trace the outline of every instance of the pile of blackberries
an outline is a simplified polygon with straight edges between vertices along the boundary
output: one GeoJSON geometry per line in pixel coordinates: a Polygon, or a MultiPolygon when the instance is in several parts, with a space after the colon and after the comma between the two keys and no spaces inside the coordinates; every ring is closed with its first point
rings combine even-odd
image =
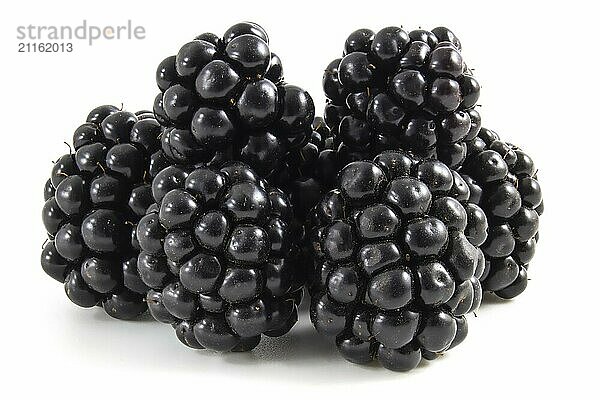
{"type": "Polygon", "coordinates": [[[316,116],[312,98],[304,89],[285,83],[281,59],[270,51],[268,34],[256,23],[245,22],[229,27],[222,36],[204,32],[159,63],[155,76],[159,89],[152,111],[130,113],[113,106],[98,106],[75,131],[69,152],[58,159],[44,188],[43,220],[48,237],[41,254],[42,269],[64,285],[67,296],[80,307],[101,306],[112,318],[133,319],[149,311],[154,319],[172,325],[180,341],[191,348],[221,351],[252,351],[263,335],[275,337],[289,333],[297,321],[305,287],[310,297],[310,318],[317,331],[334,339],[341,356],[359,365],[376,360],[387,369],[404,372],[460,344],[468,334],[467,316],[477,310],[486,292],[509,299],[525,291],[529,264],[534,256],[543,201],[534,163],[526,153],[483,127],[476,107],[481,87],[462,57],[460,40],[447,28],[407,31],[398,27],[356,30],[346,40],[342,57],[328,64],[322,82],[327,101],[323,119],[316,116]]]}

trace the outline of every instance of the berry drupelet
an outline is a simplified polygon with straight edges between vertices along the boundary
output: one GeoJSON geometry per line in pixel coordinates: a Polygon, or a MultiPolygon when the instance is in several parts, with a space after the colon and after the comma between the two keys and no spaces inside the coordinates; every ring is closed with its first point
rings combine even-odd
{"type": "Polygon", "coordinates": [[[489,235],[486,241],[481,247],[486,256],[486,268],[481,278],[483,289],[504,298],[516,297],[526,289],[528,280],[527,276],[528,266],[534,255],[538,238],[539,217],[544,209],[541,188],[537,178],[537,170],[531,158],[517,147],[501,141],[495,132],[482,128],[478,136],[469,143],[467,159],[461,169],[464,178],[470,189],[470,201],[479,204],[485,212],[489,221],[489,235]]]}
{"type": "Polygon", "coordinates": [[[459,174],[451,170],[441,162],[433,160],[419,161],[401,151],[384,151],[372,161],[358,161],[348,164],[340,173],[337,188],[326,194],[312,212],[310,235],[315,253],[315,267],[311,285],[311,319],[319,333],[335,337],[338,350],[349,361],[361,364],[377,359],[386,369],[405,371],[416,367],[422,358],[431,359],[462,342],[467,334],[466,314],[478,308],[482,295],[479,279],[484,269],[484,255],[478,247],[487,239],[487,218],[478,206],[469,202],[469,188],[459,174]]]}
{"type": "Polygon", "coordinates": [[[462,58],[460,41],[449,29],[440,27],[428,31],[419,29],[409,32],[397,27],[386,27],[376,33],[368,29],[361,29],[354,32],[347,38],[342,58],[335,59],[327,66],[322,81],[324,91],[328,99],[325,111],[325,119],[337,137],[340,156],[344,162],[370,159],[383,149],[401,149],[408,150],[421,157],[438,159],[452,168],[459,167],[466,157],[466,141],[473,139],[481,126],[480,116],[474,108],[479,97],[480,87],[462,58]]]}
{"type": "Polygon", "coordinates": [[[132,113],[120,110],[113,106],[100,106],[91,111],[85,123],[77,128],[73,136],[74,153],[65,154],[55,162],[51,176],[44,188],[45,204],[41,215],[50,240],[45,244],[41,256],[42,267],[48,275],[64,284],[67,296],[76,304],[83,307],[102,306],[110,316],[121,319],[132,319],[143,313],[147,308],[144,297],[148,288],[141,280],[137,272],[137,257],[139,250],[134,226],[153,202],[150,183],[152,176],[165,166],[166,159],[161,154],[159,137],[161,128],[150,112],[132,113]]]}
{"type": "Polygon", "coordinates": [[[165,128],[162,138],[162,148],[174,164],[191,165],[202,163],[218,166],[228,160],[243,161],[265,177],[278,167],[289,151],[302,147],[309,141],[312,132],[311,125],[315,114],[313,101],[307,91],[284,82],[281,60],[268,48],[269,39],[263,28],[251,22],[243,22],[230,27],[221,38],[209,33],[202,34],[181,47],[177,55],[166,58],[159,65],[156,74],[156,81],[161,92],[155,99],[154,110],[156,117],[165,128]]]}
{"type": "Polygon", "coordinates": [[[206,166],[189,169],[177,166],[166,167],[153,181],[152,190],[156,203],[141,220],[137,227],[137,236],[142,250],[138,259],[138,268],[142,281],[152,289],[146,294],[150,312],[159,321],[172,324],[180,340],[191,348],[205,348],[221,351],[249,351],[258,344],[262,335],[277,336],[285,334],[298,321],[297,306],[301,300],[304,275],[299,267],[297,238],[289,227],[292,216],[291,206],[283,192],[269,187],[250,167],[238,162],[231,162],[218,169],[206,166]]]}

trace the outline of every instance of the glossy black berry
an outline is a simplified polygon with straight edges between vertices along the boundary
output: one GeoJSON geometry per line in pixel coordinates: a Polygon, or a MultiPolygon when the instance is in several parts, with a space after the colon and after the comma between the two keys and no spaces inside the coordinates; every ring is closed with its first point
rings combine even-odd
{"type": "Polygon", "coordinates": [[[118,111],[107,116],[101,123],[102,132],[106,140],[109,140],[115,143],[125,142],[129,141],[131,131],[134,125],[139,120],[133,113],[125,111],[118,111]]]}
{"type": "Polygon", "coordinates": [[[243,75],[248,77],[261,76],[265,74],[270,61],[270,51],[267,43],[262,39],[257,36],[249,34],[234,37],[226,46],[225,53],[229,60],[235,67],[239,68],[243,75]]]}
{"type": "Polygon", "coordinates": [[[374,35],[371,44],[370,50],[370,54],[374,62],[381,68],[392,68],[397,64],[406,45],[409,43],[410,39],[406,32],[402,28],[394,27],[388,27],[381,30],[374,35]]]}
{"type": "Polygon", "coordinates": [[[332,103],[337,105],[342,106],[346,100],[347,90],[345,90],[340,82],[338,73],[339,69],[339,65],[341,61],[341,57],[332,61],[325,69],[322,80],[322,86],[325,93],[328,99],[330,99],[332,103]]]}
{"type": "Polygon", "coordinates": [[[79,271],[74,268],[65,279],[64,284],[64,288],[67,296],[72,302],[81,307],[89,308],[95,306],[100,302],[102,297],[101,294],[96,292],[87,286],[79,271]]]}
{"type": "Polygon", "coordinates": [[[299,87],[292,85],[284,85],[279,88],[278,97],[281,104],[281,115],[275,129],[284,131],[289,134],[299,133],[306,129],[306,127],[311,125],[315,116],[314,105],[313,100],[307,91],[299,87]]]}
{"type": "Polygon", "coordinates": [[[434,74],[442,76],[447,75],[454,77],[458,77],[462,75],[464,68],[462,56],[458,50],[451,46],[442,46],[434,48],[430,55],[429,64],[429,68],[434,74]]]}
{"type": "Polygon", "coordinates": [[[435,48],[439,42],[438,38],[432,32],[422,29],[417,29],[409,32],[408,36],[412,42],[422,42],[427,44],[431,48],[435,48]]]}
{"type": "Polygon", "coordinates": [[[486,256],[487,269],[481,281],[484,290],[492,292],[503,298],[514,298],[527,288],[529,265],[534,255],[538,238],[539,218],[543,210],[542,192],[537,176],[537,171],[531,157],[518,148],[500,140],[496,133],[482,127],[477,137],[472,138],[467,159],[460,171],[470,189],[471,201],[480,205],[489,220],[489,230],[487,236],[480,235],[481,229],[477,227],[478,211],[467,210],[472,222],[469,236],[478,240],[486,256]]]}
{"type": "Polygon", "coordinates": [[[420,157],[437,159],[453,168],[460,167],[466,158],[466,142],[476,136],[481,125],[479,115],[474,109],[480,95],[480,86],[473,74],[466,66],[461,53],[460,43],[454,34],[446,28],[436,28],[438,33],[421,29],[407,32],[397,27],[386,27],[377,32],[366,29],[357,30],[349,36],[344,47],[343,58],[335,60],[326,68],[323,78],[323,89],[328,99],[325,111],[325,118],[330,128],[335,134],[339,133],[336,146],[341,158],[341,166],[356,160],[371,159],[383,150],[405,149],[420,157]]]}
{"type": "MultiPolygon", "coordinates": [[[[255,23],[246,21],[247,22],[241,22],[234,25],[227,29],[222,38],[223,43],[227,44],[231,41],[236,37],[243,35],[252,35],[257,37],[261,39],[268,44],[269,40],[268,36],[265,30],[259,25],[255,23]]],[[[206,33],[202,35],[209,35],[216,38],[216,35],[206,33]]]]}
{"type": "MultiPolygon", "coordinates": [[[[339,167],[338,154],[333,148],[333,136],[322,118],[317,117],[313,119],[310,139],[301,146],[293,150],[284,158],[281,166],[270,176],[269,180],[284,190],[289,197],[298,225],[304,225],[310,209],[314,207],[321,196],[333,186],[339,167]]],[[[290,114],[289,124],[281,127],[294,130],[299,126],[298,122],[303,121],[312,115],[311,108],[305,105],[312,104],[312,100],[303,91],[294,87],[285,92],[295,104],[302,107],[292,107],[298,111],[290,114]]]]}
{"type": "Polygon", "coordinates": [[[296,309],[304,281],[304,275],[298,262],[300,237],[292,229],[292,210],[288,199],[280,190],[269,187],[252,169],[241,163],[229,163],[218,169],[202,166],[190,171],[173,166],[155,179],[153,189],[157,206],[151,207],[137,225],[137,236],[141,251],[136,264],[142,281],[153,289],[145,296],[152,314],[158,321],[173,324],[182,343],[194,348],[206,348],[219,351],[248,351],[257,345],[261,335],[279,336],[287,332],[297,320],[296,309]]]}
{"type": "Polygon", "coordinates": [[[196,79],[196,91],[202,99],[209,101],[214,101],[227,102],[233,100],[236,88],[240,83],[241,79],[229,64],[221,60],[214,60],[207,64],[199,73],[196,79]]]}
{"type": "Polygon", "coordinates": [[[457,36],[451,31],[445,27],[437,27],[433,28],[431,32],[433,33],[439,42],[448,42],[452,44],[456,49],[461,50],[461,43],[457,36]]]}
{"type": "Polygon", "coordinates": [[[239,119],[246,128],[255,130],[268,127],[275,120],[278,104],[278,95],[276,85],[267,79],[263,79],[258,81],[247,84],[241,93],[239,98],[235,106],[239,119]]]}
{"type": "Polygon", "coordinates": [[[161,137],[162,153],[170,163],[193,167],[200,163],[220,167],[231,160],[242,161],[250,165],[263,177],[268,177],[283,166],[287,159],[293,157],[291,153],[306,144],[312,132],[311,125],[314,115],[314,105],[310,94],[298,87],[284,83],[282,60],[270,51],[268,37],[263,28],[253,22],[241,22],[227,29],[223,37],[208,33],[203,33],[182,47],[177,56],[164,59],[158,67],[156,76],[157,84],[161,92],[155,100],[153,109],[156,119],[164,128],[161,137]]]}
{"type": "Polygon", "coordinates": [[[178,75],[183,77],[194,76],[199,73],[202,68],[212,60],[216,52],[216,47],[211,43],[201,40],[194,40],[182,46],[175,58],[175,68],[178,75]]]}
{"type": "Polygon", "coordinates": [[[156,72],[156,82],[160,90],[164,91],[174,84],[177,79],[177,71],[175,66],[176,60],[176,56],[171,56],[164,59],[158,66],[156,72]]]}
{"type": "MultiPolygon", "coordinates": [[[[51,240],[43,249],[41,259],[42,268],[51,277],[64,283],[68,297],[82,307],[102,306],[109,315],[121,319],[132,319],[143,313],[147,308],[143,296],[149,288],[142,280],[136,267],[139,249],[139,239],[133,232],[136,223],[154,201],[150,183],[160,165],[160,126],[156,120],[141,112],[136,114],[120,110],[112,106],[100,106],[90,112],[85,123],[75,130],[73,137],[75,153],[62,156],[54,165],[51,176],[44,189],[43,223],[51,240]]],[[[146,243],[154,239],[149,228],[142,240],[146,243]]],[[[160,75],[167,81],[169,72],[165,69],[160,75]]]]}
{"type": "Polygon", "coordinates": [[[469,188],[461,176],[439,161],[421,161],[401,151],[387,151],[378,155],[374,161],[359,161],[348,164],[340,172],[335,189],[324,195],[311,213],[310,234],[315,266],[311,279],[311,321],[320,333],[335,337],[338,350],[349,361],[362,364],[378,359],[384,367],[398,372],[415,368],[422,358],[433,358],[461,342],[466,337],[466,321],[462,316],[477,309],[481,301],[482,288],[478,279],[484,271],[485,259],[479,247],[487,234],[487,218],[477,204],[469,203],[469,188]]]}
{"type": "Polygon", "coordinates": [[[344,54],[356,52],[367,52],[370,48],[372,42],[374,38],[374,32],[369,29],[358,29],[349,35],[345,43],[344,50],[344,54]]]}
{"type": "Polygon", "coordinates": [[[94,290],[100,293],[107,293],[117,288],[119,284],[119,279],[122,272],[120,263],[116,260],[108,258],[106,259],[101,259],[97,257],[91,257],[83,261],[81,268],[82,277],[87,284],[94,290]]]}
{"type": "Polygon", "coordinates": [[[361,52],[354,52],[345,56],[341,61],[339,67],[339,80],[341,85],[347,86],[350,91],[361,91],[366,89],[372,83],[374,68],[368,58],[367,53],[361,52]]]}
{"type": "Polygon", "coordinates": [[[198,103],[197,97],[195,93],[180,84],[178,84],[168,88],[163,94],[162,105],[166,117],[175,124],[179,126],[184,126],[188,124],[198,103]]]}
{"type": "Polygon", "coordinates": [[[264,77],[269,80],[276,84],[283,82],[284,76],[282,61],[276,54],[272,52],[271,57],[270,63],[267,71],[264,77]]]}
{"type": "MultiPolygon", "coordinates": [[[[95,126],[100,125],[103,120],[110,115],[115,113],[119,111],[119,108],[111,105],[103,105],[95,108],[89,113],[86,119],[86,122],[90,123],[95,126]]],[[[80,133],[80,127],[75,131],[80,133]]]]}

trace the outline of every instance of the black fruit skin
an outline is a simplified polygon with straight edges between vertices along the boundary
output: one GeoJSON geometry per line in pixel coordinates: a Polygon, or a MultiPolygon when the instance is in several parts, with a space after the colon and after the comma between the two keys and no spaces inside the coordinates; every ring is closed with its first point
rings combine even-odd
{"type": "Polygon", "coordinates": [[[209,33],[200,35],[190,42],[182,46],[177,55],[165,58],[159,65],[156,72],[156,81],[160,91],[154,102],[154,115],[164,128],[161,141],[164,152],[172,164],[192,166],[201,163],[219,167],[229,160],[241,161],[249,165],[262,176],[266,177],[282,167],[287,160],[289,153],[297,151],[310,142],[312,131],[311,124],[315,114],[314,103],[308,92],[298,87],[284,82],[281,59],[270,51],[266,31],[256,23],[243,22],[230,27],[221,38],[209,33]]]}
{"type": "Polygon", "coordinates": [[[137,268],[143,282],[150,287],[146,298],[151,313],[156,320],[173,325],[181,342],[192,348],[206,348],[218,351],[249,351],[259,343],[261,335],[280,336],[290,330],[298,318],[297,307],[302,297],[305,274],[299,255],[300,236],[292,229],[293,213],[289,200],[283,192],[270,186],[252,169],[240,162],[229,162],[218,168],[206,166],[193,167],[171,166],[160,173],[153,183],[153,192],[156,203],[140,221],[137,226],[137,237],[142,251],[138,256],[137,268]]]}
{"type": "Polygon", "coordinates": [[[340,173],[336,187],[324,196],[310,214],[309,231],[314,257],[314,270],[310,277],[311,320],[319,333],[335,337],[338,349],[345,359],[362,365],[377,358],[385,368],[397,371],[406,371],[416,367],[422,358],[431,359],[460,343],[467,333],[466,315],[478,308],[483,295],[479,279],[484,270],[484,255],[478,246],[487,239],[487,220],[483,211],[469,200],[469,188],[460,175],[439,161],[418,159],[402,151],[383,151],[372,161],[359,161],[348,164],[340,173]]]}
{"type": "Polygon", "coordinates": [[[397,27],[386,27],[377,32],[366,29],[360,29],[352,33],[346,41],[343,56],[331,62],[326,68],[322,82],[327,101],[324,115],[327,123],[336,138],[335,145],[339,152],[340,168],[352,161],[371,159],[383,150],[404,149],[420,157],[438,159],[452,168],[457,168],[464,162],[466,155],[466,142],[474,138],[481,127],[481,117],[475,108],[481,88],[462,58],[460,41],[449,29],[440,27],[429,32],[421,29],[409,32],[397,27]]]}
{"type": "Polygon", "coordinates": [[[83,307],[102,306],[110,316],[120,319],[133,319],[145,312],[147,308],[144,296],[149,289],[142,281],[137,272],[137,260],[139,249],[135,233],[135,225],[153,202],[151,182],[155,174],[168,165],[160,147],[161,127],[150,112],[142,111],[134,114],[105,104],[90,111],[85,123],[77,128],[73,136],[73,150],[59,158],[53,166],[51,176],[44,186],[44,204],[42,217],[49,239],[44,245],[41,256],[42,269],[50,276],[63,284],[68,297],[76,304],[83,307]]]}
{"type": "Polygon", "coordinates": [[[486,268],[481,280],[484,291],[491,292],[502,298],[508,299],[516,297],[527,288],[529,264],[534,256],[539,236],[539,218],[544,210],[544,206],[541,187],[537,177],[537,170],[530,156],[514,145],[502,141],[494,131],[482,127],[478,136],[468,143],[468,156],[460,171],[470,188],[471,201],[480,205],[488,217],[490,234],[481,247],[486,256],[486,268]]]}

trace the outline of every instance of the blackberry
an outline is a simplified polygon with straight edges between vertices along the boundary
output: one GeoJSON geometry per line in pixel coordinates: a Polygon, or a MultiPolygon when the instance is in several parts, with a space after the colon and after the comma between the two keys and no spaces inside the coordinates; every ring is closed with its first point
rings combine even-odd
{"type": "Polygon", "coordinates": [[[134,226],[153,202],[150,182],[154,174],[165,166],[166,159],[161,155],[159,136],[161,128],[150,112],[132,113],[120,110],[113,106],[100,106],[91,111],[85,123],[76,129],[72,139],[75,153],[65,154],[55,162],[50,179],[45,184],[42,218],[50,240],[45,244],[41,256],[41,266],[49,276],[64,284],[66,293],[70,300],[82,307],[101,305],[110,316],[121,319],[131,319],[143,313],[147,308],[144,297],[148,288],[137,275],[137,258],[139,250],[134,226]]]}
{"type": "Polygon", "coordinates": [[[466,141],[473,139],[481,126],[480,115],[475,109],[480,90],[479,84],[463,60],[460,41],[449,29],[440,27],[429,32],[421,29],[409,32],[397,27],[386,27],[376,33],[368,29],[361,29],[354,32],[346,40],[343,57],[334,60],[327,66],[323,78],[323,88],[328,100],[325,110],[325,119],[338,138],[340,156],[345,163],[357,160],[370,159],[383,149],[406,149],[421,157],[438,159],[452,168],[459,167],[466,157],[466,141]]]}
{"type": "Polygon", "coordinates": [[[290,152],[283,161],[280,167],[269,176],[269,180],[282,189],[288,195],[299,224],[303,224],[309,212],[317,203],[323,194],[330,190],[335,183],[336,173],[338,166],[337,153],[334,149],[333,135],[321,117],[315,117],[312,126],[313,131],[310,140],[302,146],[290,152]]]}
{"type": "Polygon", "coordinates": [[[289,228],[292,212],[288,199],[280,190],[269,187],[257,173],[244,164],[235,161],[217,169],[207,166],[200,166],[195,169],[173,166],[166,168],[153,180],[152,191],[157,204],[149,209],[137,226],[137,236],[142,250],[138,259],[138,268],[142,281],[152,289],[146,294],[150,312],[159,321],[172,324],[180,340],[191,348],[205,348],[221,351],[249,351],[259,343],[261,335],[280,336],[287,332],[298,319],[297,306],[301,300],[304,275],[299,267],[297,237],[289,228]]]}
{"type": "Polygon", "coordinates": [[[482,128],[478,136],[469,143],[469,151],[467,159],[461,170],[466,182],[470,187],[471,201],[480,205],[487,215],[490,224],[488,240],[481,247],[486,256],[486,269],[481,278],[483,289],[506,299],[515,297],[526,290],[528,267],[534,255],[538,238],[539,217],[543,212],[544,208],[540,183],[537,178],[537,170],[532,159],[518,147],[502,141],[495,132],[482,128]]]}
{"type": "Polygon", "coordinates": [[[209,33],[203,34],[182,46],[177,55],[164,59],[157,68],[156,79],[160,92],[155,100],[154,109],[156,117],[165,128],[162,137],[162,147],[172,163],[186,165],[202,163],[218,166],[229,160],[240,160],[248,164],[262,176],[266,176],[279,166],[288,152],[301,147],[310,139],[314,108],[313,100],[307,92],[299,87],[285,83],[281,61],[269,48],[267,35],[263,28],[252,22],[243,22],[230,27],[221,38],[209,33]]]}
{"type": "Polygon", "coordinates": [[[484,271],[484,256],[478,246],[486,240],[487,222],[485,215],[478,206],[469,202],[469,188],[459,174],[438,161],[432,160],[419,161],[401,151],[385,151],[372,161],[358,161],[350,163],[341,171],[337,188],[326,194],[312,212],[310,234],[315,254],[315,266],[311,284],[311,320],[319,333],[335,337],[338,350],[349,361],[361,364],[377,359],[386,368],[399,371],[409,370],[417,366],[422,358],[431,359],[462,342],[468,333],[465,315],[477,309],[481,301],[482,290],[478,279],[484,271]]]}

